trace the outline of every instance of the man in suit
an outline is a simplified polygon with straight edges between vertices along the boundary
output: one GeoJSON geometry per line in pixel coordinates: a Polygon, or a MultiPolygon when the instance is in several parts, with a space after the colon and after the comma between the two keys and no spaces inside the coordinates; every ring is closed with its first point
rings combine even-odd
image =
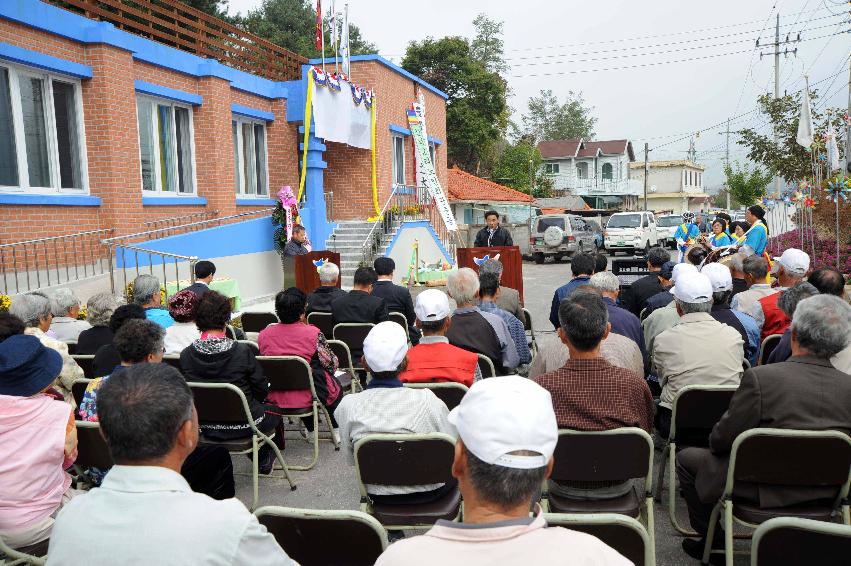
{"type": "Polygon", "coordinates": [[[621,293],[620,301],[623,308],[639,317],[645,301],[654,295],[666,290],[658,277],[663,265],[671,260],[669,251],[661,247],[652,247],[647,254],[647,266],[650,273],[634,282],[621,293]]]}
{"type": "MultiPolygon", "coordinates": [[[[371,323],[376,324],[389,320],[387,305],[384,299],[371,295],[378,277],[373,267],[359,267],[354,273],[353,289],[348,293],[335,299],[331,304],[332,324],[347,323],[371,323]]],[[[363,354],[362,350],[353,348],[351,352],[353,360],[359,360],[363,354]]]]}
{"type": "Polygon", "coordinates": [[[479,266],[479,273],[480,277],[485,274],[491,273],[495,275],[500,283],[500,292],[496,299],[496,306],[512,314],[520,320],[525,325],[525,317],[520,299],[519,292],[515,289],[501,285],[501,279],[504,267],[502,263],[497,259],[490,259],[479,266]]]}
{"type": "Polygon", "coordinates": [[[339,275],[339,270],[338,266],[326,261],[318,271],[321,286],[316,289],[308,296],[306,310],[307,314],[314,312],[331,312],[331,303],[336,299],[347,294],[347,293],[337,286],[339,275]]]}
{"type": "MultiPolygon", "coordinates": [[[[766,427],[789,429],[851,431],[851,376],[834,368],[828,360],[848,345],[851,334],[851,306],[835,296],[818,295],[800,301],[795,310],[792,322],[792,357],[786,362],[756,367],[746,371],[727,411],[714,428],[709,440],[709,448],[686,448],[678,453],[677,470],[683,495],[686,500],[692,527],[704,538],[707,531],[711,510],[723,491],[732,444],[738,435],[753,428],[766,427]]],[[[737,497],[754,501],[766,508],[787,506],[837,496],[830,488],[757,486],[745,484],[736,493],[737,497]]],[[[699,558],[703,548],[703,541],[683,540],[683,549],[692,557],[699,558]]]]}
{"type": "Polygon", "coordinates": [[[509,247],[514,245],[512,237],[509,231],[499,225],[499,214],[493,210],[489,210],[485,215],[486,226],[477,233],[473,247],[509,247]]]}
{"type": "Polygon", "coordinates": [[[213,280],[216,270],[215,266],[211,261],[203,260],[196,263],[194,268],[195,278],[195,283],[188,287],[187,289],[193,292],[199,300],[209,289],[209,285],[213,280]]]}
{"type": "Polygon", "coordinates": [[[404,315],[408,323],[407,331],[413,345],[419,343],[420,331],[414,326],[416,317],[410,291],[406,288],[392,283],[395,269],[395,263],[393,259],[388,257],[379,257],[374,260],[374,268],[378,278],[371,295],[385,299],[387,306],[388,312],[398,312],[404,315]]]}

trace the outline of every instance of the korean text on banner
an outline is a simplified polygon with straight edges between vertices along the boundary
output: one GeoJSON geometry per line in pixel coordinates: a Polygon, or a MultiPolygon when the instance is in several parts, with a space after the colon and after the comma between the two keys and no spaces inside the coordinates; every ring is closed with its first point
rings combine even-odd
{"type": "Polygon", "coordinates": [[[422,113],[422,106],[415,102],[407,112],[409,126],[415,147],[415,153],[418,175],[422,174],[421,184],[426,187],[429,195],[434,201],[440,215],[447,229],[451,231],[457,230],[457,225],[449,205],[448,200],[439,183],[430,155],[428,141],[423,126],[422,113]]]}

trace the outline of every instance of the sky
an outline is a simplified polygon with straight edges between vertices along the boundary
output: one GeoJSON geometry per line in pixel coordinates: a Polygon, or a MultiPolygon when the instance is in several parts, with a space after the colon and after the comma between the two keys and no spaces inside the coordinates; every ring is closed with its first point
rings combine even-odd
{"type": "MultiPolygon", "coordinates": [[[[818,102],[818,107],[847,107],[851,40],[848,3],[841,0],[716,0],[710,3],[681,0],[609,0],[594,2],[570,0],[462,0],[349,0],[349,17],[385,57],[399,64],[410,41],[456,35],[472,37],[475,32],[472,22],[479,12],[504,23],[505,54],[510,67],[506,75],[512,94],[513,119],[519,120],[530,96],[549,88],[562,100],[569,91],[581,92],[597,118],[596,139],[631,139],[638,160],[643,161],[644,142],[650,144],[650,160],[685,158],[692,137],[697,151],[697,161],[706,166],[705,184],[712,192],[722,185],[725,150],[725,121],[731,117],[731,130],[752,127],[768,132],[764,116],[754,111],[757,97],[774,89],[774,56],[760,56],[760,52],[771,53],[777,13],[780,17],[781,41],[790,33],[790,43],[780,47],[798,53],[780,57],[780,93],[802,89],[806,72],[811,85],[829,98],[818,102]],[[793,42],[800,32],[801,42],[793,42]]],[[[228,0],[231,14],[257,8],[262,0],[228,0]]],[[[745,161],[746,150],[730,135],[730,161],[745,161]]],[[[341,12],[344,0],[337,0],[337,10],[341,12]]],[[[331,0],[322,1],[326,11],[331,0]]]]}

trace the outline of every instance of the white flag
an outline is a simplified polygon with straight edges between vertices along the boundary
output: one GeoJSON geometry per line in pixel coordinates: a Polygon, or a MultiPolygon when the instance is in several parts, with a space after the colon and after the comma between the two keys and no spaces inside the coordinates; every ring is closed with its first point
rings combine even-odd
{"type": "Polygon", "coordinates": [[[331,0],[331,10],[329,20],[329,25],[331,29],[332,44],[334,47],[336,53],[338,42],[338,23],[337,14],[335,8],[335,0],[331,0]]]}
{"type": "Polygon", "coordinates": [[[342,60],[343,73],[348,76],[350,73],[350,56],[349,37],[348,14],[348,4],[346,4],[344,9],[342,27],[342,36],[340,42],[340,52],[342,60]]]}
{"type": "Polygon", "coordinates": [[[832,125],[829,125],[828,129],[825,135],[825,141],[828,166],[828,172],[833,172],[833,171],[841,168],[840,158],[835,130],[834,130],[832,125]]]}
{"type": "Polygon", "coordinates": [[[812,117],[808,88],[806,89],[803,97],[799,122],[796,140],[798,144],[808,148],[812,145],[814,139],[812,117]]]}

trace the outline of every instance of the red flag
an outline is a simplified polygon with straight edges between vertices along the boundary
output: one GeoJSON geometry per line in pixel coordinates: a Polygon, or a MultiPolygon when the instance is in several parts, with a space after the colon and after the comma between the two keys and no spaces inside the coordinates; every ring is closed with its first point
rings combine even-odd
{"type": "Polygon", "coordinates": [[[316,14],[315,37],[315,46],[317,50],[321,50],[323,42],[323,20],[321,8],[321,0],[317,0],[316,7],[316,14]]]}

